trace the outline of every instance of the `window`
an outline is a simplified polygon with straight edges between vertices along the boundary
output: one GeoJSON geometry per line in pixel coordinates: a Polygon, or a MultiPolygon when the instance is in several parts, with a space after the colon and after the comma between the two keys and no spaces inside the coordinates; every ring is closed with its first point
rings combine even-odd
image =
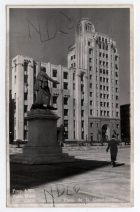
{"type": "Polygon", "coordinates": [[[57,88],[57,84],[55,83],[53,83],[53,88],[57,88]]]}
{"type": "Polygon", "coordinates": [[[115,72],[116,77],[118,77],[118,72],[115,72]]]}
{"type": "Polygon", "coordinates": [[[93,133],[91,133],[90,135],[91,143],[93,140],[93,133]]]}
{"type": "Polygon", "coordinates": [[[89,62],[92,62],[92,60],[93,59],[89,58],[89,62]]]}
{"type": "Polygon", "coordinates": [[[90,126],[92,129],[93,125],[93,122],[90,122],[90,126]]]}
{"type": "Polygon", "coordinates": [[[100,73],[102,73],[102,69],[100,69],[100,73]]]}
{"type": "Polygon", "coordinates": [[[90,92],[90,97],[92,97],[92,92],[90,92]]]}
{"type": "Polygon", "coordinates": [[[57,104],[57,96],[53,96],[53,104],[57,104]]]}
{"type": "Polygon", "coordinates": [[[104,100],[106,96],[106,95],[107,94],[103,94],[104,100]]]}
{"type": "Polygon", "coordinates": [[[116,117],[120,116],[119,115],[118,111],[117,113],[116,111],[116,117]]]}
{"type": "Polygon", "coordinates": [[[91,106],[93,102],[90,100],[90,104],[91,106]]]}
{"type": "Polygon", "coordinates": [[[81,135],[82,139],[84,139],[84,132],[83,130],[81,135]]]}
{"type": "Polygon", "coordinates": [[[27,105],[24,105],[24,113],[28,112],[27,111],[27,105]]]}
{"type": "Polygon", "coordinates": [[[55,69],[53,69],[53,77],[57,77],[57,70],[55,69]]]}
{"type": "Polygon", "coordinates": [[[29,94],[25,93],[24,94],[24,100],[27,100],[27,95],[29,94]]]}
{"type": "Polygon", "coordinates": [[[90,75],[90,79],[92,79],[92,75],[90,75]]]}
{"type": "Polygon", "coordinates": [[[81,80],[83,83],[83,74],[81,74],[81,80]]]}
{"type": "Polygon", "coordinates": [[[64,120],[64,127],[66,127],[67,129],[68,125],[68,120],[64,120]]]}
{"type": "Polygon", "coordinates": [[[103,69],[103,74],[105,74],[105,69],[103,69]]]}
{"type": "Polygon", "coordinates": [[[116,105],[116,108],[118,108],[118,102],[116,105]]]}
{"type": "Polygon", "coordinates": [[[90,88],[92,88],[92,83],[90,83],[90,88]]]}
{"type": "Polygon", "coordinates": [[[91,108],[90,110],[90,115],[92,115],[93,114],[93,110],[91,108]]]}
{"type": "Polygon", "coordinates": [[[16,74],[14,78],[14,82],[16,85],[16,74]]]}
{"type": "Polygon", "coordinates": [[[100,95],[100,98],[102,98],[102,92],[100,95]]]}
{"type": "Polygon", "coordinates": [[[104,102],[104,108],[106,106],[106,102],[104,102]]]}
{"type": "Polygon", "coordinates": [[[63,83],[63,88],[67,90],[68,88],[68,83],[66,82],[63,83]]]}
{"type": "Polygon", "coordinates": [[[92,66],[89,66],[89,70],[91,71],[92,70],[92,66]]]}
{"type": "Polygon", "coordinates": [[[107,111],[107,116],[109,116],[109,111],[107,111]]]}
{"type": "Polygon", "coordinates": [[[107,102],[107,107],[109,107],[109,102],[107,102]]]}
{"type": "MultiPolygon", "coordinates": [[[[75,110],[73,110],[73,115],[75,118],[75,110]]],[[[75,124],[75,121],[74,122],[75,124]]]]}
{"type": "Polygon", "coordinates": [[[68,73],[67,72],[63,72],[63,77],[64,79],[68,79],[68,73]]]}
{"type": "Polygon", "coordinates": [[[116,96],[116,100],[118,100],[118,96],[116,96]]]}
{"type": "Polygon", "coordinates": [[[68,109],[64,109],[64,116],[68,116],[68,109]]]}
{"type": "Polygon", "coordinates": [[[100,77],[100,82],[102,82],[102,77],[100,77]]]}
{"type": "Polygon", "coordinates": [[[75,106],[75,99],[73,99],[73,106],[75,106]]]}
{"type": "Polygon", "coordinates": [[[24,72],[27,72],[28,68],[28,62],[24,62],[24,72]]]}
{"type": "Polygon", "coordinates": [[[116,92],[118,92],[118,88],[116,88],[116,92]]]}
{"type": "Polygon", "coordinates": [[[75,90],[75,83],[73,83],[73,90],[75,90]]]}
{"type": "Polygon", "coordinates": [[[91,44],[90,40],[89,42],[88,40],[88,46],[92,45],[91,44]]]}
{"type": "Polygon", "coordinates": [[[118,80],[116,80],[116,84],[118,85],[118,80]]]}
{"type": "Polygon", "coordinates": [[[64,105],[68,105],[68,98],[66,97],[64,97],[64,105]]]}
{"type": "Polygon", "coordinates": [[[81,127],[84,128],[84,121],[82,119],[81,123],[81,127]]]}
{"type": "Polygon", "coordinates": [[[103,104],[104,103],[100,102],[100,106],[103,106],[103,104]]]}
{"type": "Polygon", "coordinates": [[[81,84],[81,92],[85,91],[84,90],[84,86],[85,85],[81,84]]]}
{"type": "Polygon", "coordinates": [[[28,75],[24,75],[24,83],[27,83],[28,81],[28,75]]]}
{"type": "Polygon", "coordinates": [[[85,105],[84,104],[84,99],[81,99],[81,106],[85,105]]]}
{"type": "Polygon", "coordinates": [[[75,80],[75,73],[73,73],[73,80],[75,80]]]}
{"type": "Polygon", "coordinates": [[[81,115],[83,118],[84,114],[84,110],[81,110],[81,115]]]}
{"type": "Polygon", "coordinates": [[[92,54],[92,49],[89,49],[89,54],[92,54]]]}

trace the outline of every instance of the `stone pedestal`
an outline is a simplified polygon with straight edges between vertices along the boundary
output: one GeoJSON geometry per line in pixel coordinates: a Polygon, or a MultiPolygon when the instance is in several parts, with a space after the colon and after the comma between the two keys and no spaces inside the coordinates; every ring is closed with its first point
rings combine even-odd
{"type": "Polygon", "coordinates": [[[44,164],[55,163],[66,162],[70,162],[75,158],[71,157],[70,157],[66,154],[62,153],[62,150],[57,141],[57,119],[60,118],[50,110],[48,108],[47,110],[41,109],[36,109],[30,111],[27,116],[28,124],[28,143],[24,146],[23,150],[23,154],[15,155],[10,158],[12,162],[28,164],[44,164]]]}

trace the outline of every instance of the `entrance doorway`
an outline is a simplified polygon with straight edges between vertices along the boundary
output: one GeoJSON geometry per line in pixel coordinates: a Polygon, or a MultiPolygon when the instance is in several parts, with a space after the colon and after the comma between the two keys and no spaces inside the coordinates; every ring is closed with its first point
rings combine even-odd
{"type": "Polygon", "coordinates": [[[110,129],[108,125],[106,124],[105,123],[102,127],[102,134],[101,132],[102,139],[101,140],[102,144],[108,141],[109,139],[110,141],[110,129]]]}

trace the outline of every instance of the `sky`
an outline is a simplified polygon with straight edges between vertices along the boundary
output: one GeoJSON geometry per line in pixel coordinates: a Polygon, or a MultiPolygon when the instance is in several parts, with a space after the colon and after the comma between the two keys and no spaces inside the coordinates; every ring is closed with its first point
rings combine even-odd
{"type": "Polygon", "coordinates": [[[30,57],[38,61],[47,62],[54,64],[59,64],[67,67],[67,55],[69,46],[75,43],[75,29],[77,24],[81,18],[89,18],[94,25],[95,31],[107,34],[115,40],[117,44],[117,48],[120,55],[120,104],[125,104],[130,103],[130,13],[129,9],[125,8],[68,8],[49,8],[51,9],[44,8],[40,9],[34,8],[35,9],[12,8],[10,11],[9,21],[10,25],[10,63],[12,58],[19,54],[30,57]]]}

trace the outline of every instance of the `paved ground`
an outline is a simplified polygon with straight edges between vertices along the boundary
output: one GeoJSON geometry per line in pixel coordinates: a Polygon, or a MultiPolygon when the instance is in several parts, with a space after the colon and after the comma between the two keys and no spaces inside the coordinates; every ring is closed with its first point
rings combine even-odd
{"type": "Polygon", "coordinates": [[[76,202],[76,206],[82,206],[80,207],[89,206],[95,206],[99,204],[103,204],[104,205],[113,203],[117,206],[121,203],[122,205],[126,205],[130,203],[130,157],[130,148],[124,147],[119,148],[118,159],[118,166],[114,168],[110,165],[110,155],[105,150],[106,147],[96,146],[95,148],[94,146],[90,147],[83,147],[63,148],[63,152],[67,152],[71,155],[75,156],[75,162],[71,163],[56,164],[50,165],[39,165],[29,166],[25,165],[11,164],[11,193],[10,203],[14,206],[22,206],[25,204],[29,206],[32,204],[37,204],[41,206],[48,207],[58,207],[63,205],[72,207],[76,202]]]}

